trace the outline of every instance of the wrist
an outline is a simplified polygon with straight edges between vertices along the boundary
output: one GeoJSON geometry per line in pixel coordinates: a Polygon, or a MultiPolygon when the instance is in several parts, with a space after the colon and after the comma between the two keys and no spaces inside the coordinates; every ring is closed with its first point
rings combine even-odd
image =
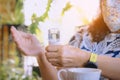
{"type": "Polygon", "coordinates": [[[39,54],[37,57],[38,63],[40,64],[44,64],[45,63],[47,59],[45,55],[45,53],[43,54],[39,54]]]}
{"type": "Polygon", "coordinates": [[[97,54],[93,53],[90,53],[90,57],[88,61],[84,66],[84,67],[93,68],[97,68],[97,63],[96,65],[97,59],[97,54]]]}
{"type": "Polygon", "coordinates": [[[85,61],[84,64],[85,64],[90,60],[91,54],[91,53],[85,51],[85,59],[84,57],[85,61]]]}
{"type": "Polygon", "coordinates": [[[80,56],[79,60],[80,59],[79,61],[83,61],[78,63],[81,63],[79,65],[80,67],[84,67],[85,64],[89,61],[90,57],[90,53],[86,51],[81,51],[83,52],[80,51],[81,54],[79,54],[80,56]]]}

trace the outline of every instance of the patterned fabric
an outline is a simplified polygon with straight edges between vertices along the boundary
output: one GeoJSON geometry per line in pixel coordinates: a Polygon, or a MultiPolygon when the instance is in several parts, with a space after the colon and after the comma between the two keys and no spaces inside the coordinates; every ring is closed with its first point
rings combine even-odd
{"type": "MultiPolygon", "coordinates": [[[[84,50],[89,51],[92,53],[95,53],[99,55],[104,55],[113,57],[117,57],[120,58],[120,34],[116,34],[112,33],[106,36],[105,39],[98,43],[96,42],[92,42],[90,37],[87,32],[82,35],[84,36],[80,36],[83,34],[79,33],[78,33],[73,37],[75,37],[72,41],[71,40],[69,44],[73,46],[84,50]]],[[[103,77],[102,76],[100,80],[110,80],[108,79],[103,77]]]]}
{"type": "Polygon", "coordinates": [[[85,33],[84,33],[82,37],[80,37],[81,35],[82,34],[78,33],[75,35],[75,39],[70,42],[69,44],[79,48],[85,50],[95,53],[99,55],[105,55],[113,57],[119,57],[120,59],[120,34],[111,33],[105,37],[105,39],[98,43],[96,42],[92,42],[90,37],[87,32],[85,33]]]}
{"type": "Polygon", "coordinates": [[[104,19],[104,20],[108,26],[111,31],[114,32],[120,30],[120,0],[102,0],[102,11],[104,19]]]}

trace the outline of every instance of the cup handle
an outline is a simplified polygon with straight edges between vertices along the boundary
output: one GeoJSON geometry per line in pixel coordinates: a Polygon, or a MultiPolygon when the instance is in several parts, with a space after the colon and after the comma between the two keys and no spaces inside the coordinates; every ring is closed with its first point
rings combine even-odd
{"type": "MultiPolygon", "coordinates": [[[[65,69],[60,69],[58,72],[58,80],[62,80],[61,73],[61,72],[65,72],[67,75],[67,70],[65,69]]],[[[65,80],[66,80],[66,79],[65,78],[65,80]]]]}

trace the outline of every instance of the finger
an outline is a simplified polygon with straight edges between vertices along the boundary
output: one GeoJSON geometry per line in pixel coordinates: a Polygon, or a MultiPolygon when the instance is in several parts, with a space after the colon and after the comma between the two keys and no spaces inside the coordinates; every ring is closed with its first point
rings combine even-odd
{"type": "Polygon", "coordinates": [[[19,33],[20,33],[22,37],[29,38],[33,36],[32,34],[26,33],[22,31],[19,31],[19,33]]]}
{"type": "Polygon", "coordinates": [[[13,25],[11,28],[11,32],[14,37],[19,36],[19,32],[13,25]]]}
{"type": "Polygon", "coordinates": [[[69,59],[67,59],[63,61],[62,64],[63,67],[71,67],[75,66],[73,63],[73,61],[69,59]]]}
{"type": "Polygon", "coordinates": [[[10,30],[13,35],[14,33],[16,30],[16,29],[13,25],[10,30]]]}
{"type": "Polygon", "coordinates": [[[48,59],[53,58],[59,58],[60,57],[59,53],[55,52],[46,52],[46,56],[48,59]]]}
{"type": "Polygon", "coordinates": [[[21,31],[18,31],[13,25],[11,28],[11,32],[14,38],[16,39],[24,37],[27,37],[27,34],[21,31]]]}
{"type": "Polygon", "coordinates": [[[13,25],[11,28],[11,32],[13,37],[16,38],[16,36],[19,36],[19,33],[13,25]]]}
{"type": "Polygon", "coordinates": [[[21,38],[19,33],[16,29],[16,28],[12,26],[11,29],[12,36],[14,41],[17,43],[20,38],[21,38]]]}
{"type": "MultiPolygon", "coordinates": [[[[27,41],[31,41],[27,39],[30,39],[31,36],[24,32],[16,30],[17,29],[13,28],[13,36],[14,40],[17,44],[21,43],[30,43],[27,41]]],[[[24,45],[25,44],[23,44],[23,45],[24,45]]]]}
{"type": "Polygon", "coordinates": [[[14,26],[12,26],[10,30],[11,30],[12,36],[14,38],[15,38],[16,32],[16,30],[14,26]]]}
{"type": "Polygon", "coordinates": [[[26,46],[26,44],[30,44],[31,42],[31,40],[28,34],[21,31],[19,31],[20,36],[19,34],[19,41],[18,39],[19,42],[17,43],[22,43],[23,46],[26,46]]]}
{"type": "Polygon", "coordinates": [[[61,67],[60,61],[57,59],[48,59],[48,60],[52,65],[61,67]]]}
{"type": "Polygon", "coordinates": [[[59,51],[60,47],[60,45],[50,45],[46,47],[46,51],[51,52],[55,52],[59,51]]]}
{"type": "Polygon", "coordinates": [[[26,35],[21,32],[17,30],[16,29],[16,28],[12,26],[11,29],[13,39],[20,50],[23,50],[23,44],[25,47],[25,43],[28,41],[25,42],[25,40],[23,36],[26,35]],[[23,41],[23,39],[24,39],[24,40],[23,41]]]}
{"type": "Polygon", "coordinates": [[[56,66],[63,67],[73,67],[77,65],[73,64],[73,61],[70,59],[62,59],[62,60],[57,58],[55,59],[49,59],[50,63],[51,63],[56,66]]]}

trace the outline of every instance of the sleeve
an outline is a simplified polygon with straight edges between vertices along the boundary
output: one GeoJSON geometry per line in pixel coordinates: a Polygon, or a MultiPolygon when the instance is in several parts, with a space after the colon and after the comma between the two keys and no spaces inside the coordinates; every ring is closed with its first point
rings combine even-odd
{"type": "Polygon", "coordinates": [[[78,47],[79,49],[80,45],[81,41],[82,41],[82,37],[81,34],[77,33],[72,37],[72,38],[69,43],[69,45],[73,45],[71,46],[78,47]]]}
{"type": "Polygon", "coordinates": [[[83,39],[83,35],[87,29],[87,26],[84,26],[80,27],[79,31],[73,36],[69,42],[69,45],[73,45],[72,46],[80,48],[80,45],[83,39]]]}
{"type": "Polygon", "coordinates": [[[103,52],[104,53],[106,53],[103,55],[107,55],[113,57],[120,58],[120,39],[115,39],[115,40],[107,42],[107,44],[103,52]],[[108,43],[109,43],[109,44],[108,45],[108,43]]]}

